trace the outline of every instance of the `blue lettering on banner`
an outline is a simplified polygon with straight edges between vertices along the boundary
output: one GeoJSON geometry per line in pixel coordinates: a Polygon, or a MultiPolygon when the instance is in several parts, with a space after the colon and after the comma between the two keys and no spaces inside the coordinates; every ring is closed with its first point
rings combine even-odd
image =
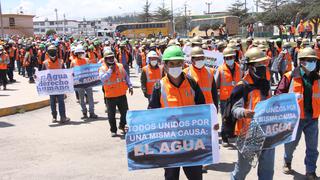
{"type": "Polygon", "coordinates": [[[99,77],[99,73],[98,71],[101,66],[101,63],[96,63],[98,64],[89,64],[81,66],[77,66],[73,68],[74,72],[74,87],[77,88],[85,88],[101,85],[101,82],[99,77]]]}
{"type": "Polygon", "coordinates": [[[129,130],[126,136],[128,162],[129,170],[145,169],[166,167],[192,166],[217,163],[219,158],[218,151],[218,136],[216,131],[212,132],[212,126],[217,122],[217,114],[213,105],[200,105],[198,106],[192,106],[173,108],[164,108],[140,111],[128,111],[127,115],[127,119],[129,130]]]}

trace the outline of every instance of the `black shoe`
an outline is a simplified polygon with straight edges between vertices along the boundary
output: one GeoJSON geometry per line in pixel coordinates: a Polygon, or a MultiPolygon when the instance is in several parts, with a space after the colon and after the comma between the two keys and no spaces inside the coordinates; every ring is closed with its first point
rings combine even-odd
{"type": "Polygon", "coordinates": [[[17,80],[13,79],[9,81],[12,83],[17,82],[15,81],[17,80]]]}
{"type": "Polygon", "coordinates": [[[119,127],[119,130],[121,130],[121,134],[124,134],[122,135],[126,134],[126,132],[125,127],[119,127]]]}
{"type": "Polygon", "coordinates": [[[88,118],[87,113],[83,113],[83,117],[80,118],[82,119],[87,119],[88,118]]]}
{"type": "Polygon", "coordinates": [[[6,85],[5,87],[4,85],[3,90],[7,90],[6,85]]]}
{"type": "Polygon", "coordinates": [[[98,117],[99,116],[94,113],[90,113],[90,114],[89,118],[93,119],[97,119],[98,117]]]}
{"type": "Polygon", "coordinates": [[[315,172],[311,173],[306,173],[306,179],[309,180],[317,180],[318,178],[315,172]]]}
{"type": "Polygon", "coordinates": [[[293,172],[291,165],[291,163],[284,163],[283,168],[283,173],[286,174],[292,174],[293,172]]]}
{"type": "Polygon", "coordinates": [[[60,119],[60,123],[66,123],[70,121],[70,118],[66,117],[64,117],[60,119]]]}
{"type": "Polygon", "coordinates": [[[116,137],[118,135],[116,133],[112,132],[111,133],[111,137],[116,137]]]}
{"type": "Polygon", "coordinates": [[[52,122],[53,123],[58,123],[57,118],[53,117],[52,122]]]}

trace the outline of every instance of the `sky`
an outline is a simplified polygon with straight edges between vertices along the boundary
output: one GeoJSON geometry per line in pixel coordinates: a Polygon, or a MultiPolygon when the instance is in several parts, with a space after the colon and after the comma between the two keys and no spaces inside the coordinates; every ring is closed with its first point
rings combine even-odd
{"type": "MultiPolygon", "coordinates": [[[[32,14],[36,16],[34,20],[38,20],[47,18],[50,20],[55,20],[55,13],[54,9],[57,8],[58,12],[58,19],[63,19],[63,15],[64,13],[67,19],[79,20],[86,18],[87,20],[100,18],[109,16],[120,15],[135,13],[141,13],[143,6],[146,2],[145,0],[0,0],[2,8],[3,13],[17,13],[21,7],[25,15],[26,14],[32,14]]],[[[173,5],[174,13],[184,12],[184,4],[187,4],[187,9],[192,15],[203,14],[204,11],[207,11],[207,7],[206,2],[212,3],[211,8],[211,12],[217,12],[224,11],[236,0],[173,0],[173,5]]],[[[155,11],[162,3],[164,1],[166,7],[171,8],[171,0],[149,0],[151,4],[151,11],[155,11]]],[[[247,0],[248,4],[248,9],[252,9],[253,4],[253,0],[247,0]]]]}

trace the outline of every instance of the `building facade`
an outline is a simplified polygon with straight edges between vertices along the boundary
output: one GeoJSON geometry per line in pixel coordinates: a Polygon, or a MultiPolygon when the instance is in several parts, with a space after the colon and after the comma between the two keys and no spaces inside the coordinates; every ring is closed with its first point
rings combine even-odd
{"type": "Polygon", "coordinates": [[[4,36],[8,37],[9,36],[15,35],[24,36],[33,36],[34,32],[33,23],[33,19],[34,15],[16,14],[2,14],[3,26],[4,36]]]}
{"type": "Polygon", "coordinates": [[[57,21],[45,19],[44,21],[39,20],[35,20],[33,23],[34,30],[34,34],[39,35],[45,35],[48,30],[54,30],[59,34],[65,34],[70,35],[77,34],[78,32],[78,26],[79,22],[75,20],[59,20],[57,21]]]}

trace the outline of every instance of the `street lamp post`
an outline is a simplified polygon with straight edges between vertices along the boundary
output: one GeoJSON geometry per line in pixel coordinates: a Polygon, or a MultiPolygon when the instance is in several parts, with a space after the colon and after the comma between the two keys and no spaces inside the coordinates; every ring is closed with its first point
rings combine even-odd
{"type": "Polygon", "coordinates": [[[175,33],[175,27],[174,22],[174,18],[173,5],[173,0],[171,0],[171,10],[172,16],[171,16],[172,30],[173,30],[172,35],[175,33]]]}
{"type": "Polygon", "coordinates": [[[0,2],[0,14],[1,28],[1,37],[4,38],[4,33],[3,22],[2,9],[1,4],[1,0],[0,2]]]}
{"type": "Polygon", "coordinates": [[[57,8],[54,9],[56,16],[56,32],[58,35],[58,17],[57,8]]]}

